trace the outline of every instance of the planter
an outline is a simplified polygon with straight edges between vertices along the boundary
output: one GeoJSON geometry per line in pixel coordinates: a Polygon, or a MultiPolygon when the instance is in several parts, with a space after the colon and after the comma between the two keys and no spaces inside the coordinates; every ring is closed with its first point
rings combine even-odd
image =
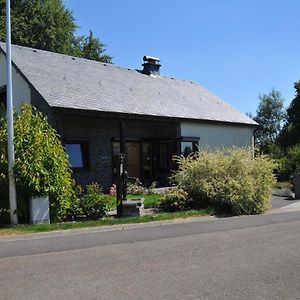
{"type": "Polygon", "coordinates": [[[127,199],[127,200],[123,202],[123,215],[124,217],[135,216],[139,216],[144,214],[144,198],[137,198],[133,199],[127,199]]]}
{"type": "Polygon", "coordinates": [[[30,199],[30,222],[33,224],[41,224],[43,223],[50,224],[49,207],[49,197],[47,196],[42,196],[40,197],[35,197],[30,199]]]}

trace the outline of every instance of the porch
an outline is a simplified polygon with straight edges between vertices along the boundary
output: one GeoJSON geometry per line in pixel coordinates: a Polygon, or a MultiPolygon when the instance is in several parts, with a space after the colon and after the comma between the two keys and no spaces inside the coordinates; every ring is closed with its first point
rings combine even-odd
{"type": "Polygon", "coordinates": [[[186,154],[194,150],[198,141],[195,139],[181,137],[180,130],[180,121],[176,121],[164,118],[133,118],[121,116],[119,118],[100,115],[87,115],[70,113],[64,112],[60,120],[59,132],[61,133],[74,174],[75,179],[78,184],[88,184],[92,182],[98,182],[106,191],[116,180],[120,150],[120,123],[123,123],[124,146],[126,157],[126,168],[129,176],[138,178],[145,185],[150,185],[153,181],[157,182],[159,186],[165,186],[169,184],[168,179],[175,167],[173,159],[174,155],[186,154]]]}

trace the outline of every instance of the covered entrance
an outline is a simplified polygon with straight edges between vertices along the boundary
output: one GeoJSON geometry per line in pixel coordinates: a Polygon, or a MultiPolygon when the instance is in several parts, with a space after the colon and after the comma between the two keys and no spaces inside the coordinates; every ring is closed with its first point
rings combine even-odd
{"type": "MultiPolygon", "coordinates": [[[[174,169],[175,165],[173,161],[173,156],[177,154],[176,150],[177,148],[177,139],[167,139],[165,140],[125,141],[126,155],[126,168],[129,176],[138,178],[145,186],[149,185],[154,181],[158,182],[161,186],[168,185],[168,177],[170,176],[170,172],[174,169]]],[[[118,158],[120,150],[120,145],[119,141],[113,141],[113,171],[114,183],[116,179],[118,165],[118,158]]]]}

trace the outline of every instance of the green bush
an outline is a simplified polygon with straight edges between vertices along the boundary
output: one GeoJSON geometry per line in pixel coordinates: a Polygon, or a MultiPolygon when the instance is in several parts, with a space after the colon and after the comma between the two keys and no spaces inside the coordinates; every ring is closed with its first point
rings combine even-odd
{"type": "Polygon", "coordinates": [[[157,182],[155,181],[151,183],[151,184],[147,189],[147,194],[156,194],[157,192],[155,190],[157,186],[157,182]]]}
{"type": "Polygon", "coordinates": [[[298,144],[287,149],[286,154],[280,161],[281,162],[280,175],[280,179],[283,180],[290,180],[292,176],[296,173],[300,172],[300,144],[298,144]]]}
{"type": "MultiPolygon", "coordinates": [[[[51,220],[57,220],[65,217],[67,209],[70,207],[72,199],[74,196],[74,182],[72,179],[72,173],[69,164],[68,159],[57,133],[49,124],[47,118],[30,105],[23,105],[19,114],[15,113],[14,122],[15,140],[14,138],[15,152],[15,162],[14,169],[16,181],[18,201],[18,214],[21,221],[28,222],[28,201],[29,197],[45,195],[49,195],[51,220]]],[[[7,174],[7,128],[5,115],[3,109],[0,114],[0,196],[7,200],[8,183],[7,174]]]]}
{"type": "Polygon", "coordinates": [[[161,194],[161,196],[160,200],[156,206],[164,211],[171,212],[182,211],[187,209],[188,207],[187,208],[188,195],[186,191],[185,191],[181,188],[176,188],[168,190],[167,191],[161,194]]]}
{"type": "Polygon", "coordinates": [[[189,157],[177,157],[178,169],[171,178],[178,183],[178,185],[186,191],[193,200],[192,205],[197,206],[198,208],[210,205],[228,208],[232,214],[236,215],[245,214],[253,214],[262,213],[270,207],[270,203],[271,189],[275,182],[275,177],[272,172],[275,166],[273,160],[259,154],[254,160],[251,149],[229,148],[217,151],[203,150],[189,157]]]}
{"type": "Polygon", "coordinates": [[[86,189],[84,189],[80,186],[77,187],[77,197],[72,201],[70,209],[68,211],[68,219],[74,220],[75,219],[86,219],[93,220],[101,218],[106,215],[106,212],[110,209],[111,205],[111,198],[107,195],[103,194],[101,187],[97,183],[93,183],[86,186],[86,189]]]}

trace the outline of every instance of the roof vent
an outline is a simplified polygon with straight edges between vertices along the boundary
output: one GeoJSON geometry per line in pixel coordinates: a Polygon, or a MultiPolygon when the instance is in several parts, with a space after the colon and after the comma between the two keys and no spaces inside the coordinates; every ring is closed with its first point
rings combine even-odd
{"type": "Polygon", "coordinates": [[[159,63],[160,59],[158,58],[153,57],[149,56],[144,56],[143,59],[144,63],[141,65],[145,68],[142,71],[143,74],[152,75],[160,75],[160,67],[161,65],[159,63]]]}

